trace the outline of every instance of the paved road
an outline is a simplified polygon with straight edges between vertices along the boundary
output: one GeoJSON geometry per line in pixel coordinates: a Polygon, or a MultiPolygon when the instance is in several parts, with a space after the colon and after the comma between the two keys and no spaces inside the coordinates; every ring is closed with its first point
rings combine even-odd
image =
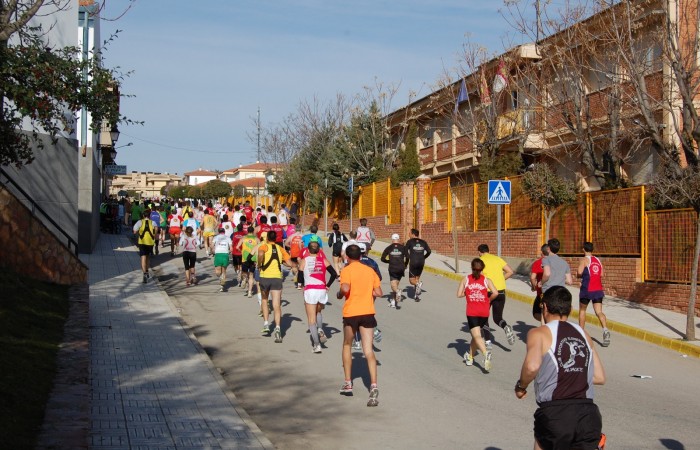
{"type": "MultiPolygon", "coordinates": [[[[181,259],[163,255],[156,258],[161,283],[248,413],[277,448],[285,449],[441,448],[500,449],[531,448],[532,414],[536,407],[532,394],[522,402],[515,399],[512,389],[525,353],[524,336],[535,323],[527,305],[513,301],[507,303],[505,314],[519,337],[514,346],[508,346],[501,330],[497,331],[492,373],[484,374],[479,356],[474,367],[466,367],[461,360],[469,341],[464,314],[464,300],[455,298],[456,281],[425,273],[423,301],[406,300],[401,311],[388,308],[384,299],[377,299],[377,318],[385,338],[376,347],[379,364],[380,407],[366,408],[368,377],[361,353],[354,353],[355,397],[341,397],[337,391],[343,379],[340,352],[341,303],[335,299],[323,316],[330,339],[322,354],[311,353],[301,291],[293,290],[291,282],[285,282],[283,316],[284,344],[275,344],[271,338],[259,336],[261,325],[256,298],[247,299],[236,286],[219,294],[210,259],[202,258],[197,270],[204,278],[198,286],[185,288],[181,259]]],[[[612,346],[599,349],[607,372],[608,384],[597,388],[597,401],[602,413],[610,449],[696,449],[700,440],[698,412],[700,401],[700,361],[614,333],[612,346]],[[634,378],[630,375],[652,375],[651,379],[634,378]]],[[[385,293],[390,292],[386,275],[382,284],[385,293]]],[[[600,336],[600,328],[589,328],[595,338],[600,336]]]]}

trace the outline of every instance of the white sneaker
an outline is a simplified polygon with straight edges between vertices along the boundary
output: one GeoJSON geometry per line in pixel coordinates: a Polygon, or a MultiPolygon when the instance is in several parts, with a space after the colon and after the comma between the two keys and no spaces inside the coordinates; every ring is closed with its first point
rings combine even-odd
{"type": "Polygon", "coordinates": [[[492,350],[492,341],[488,340],[485,341],[485,346],[488,352],[492,350]]]}
{"type": "Polygon", "coordinates": [[[322,353],[322,348],[320,344],[312,348],[313,353],[322,353]]]}
{"type": "Polygon", "coordinates": [[[389,306],[391,308],[396,308],[396,302],[395,300],[391,300],[389,306]]]}
{"type": "Polygon", "coordinates": [[[484,369],[486,372],[490,372],[492,368],[492,364],[491,360],[492,356],[492,352],[488,350],[484,356],[484,369]]]}
{"type": "Polygon", "coordinates": [[[422,288],[423,282],[421,281],[418,283],[417,283],[415,291],[415,295],[416,297],[420,296],[422,292],[422,288]]]}
{"type": "Polygon", "coordinates": [[[467,351],[464,355],[464,360],[466,365],[468,366],[472,366],[474,361],[474,359],[472,355],[471,355],[469,351],[467,351]]]}

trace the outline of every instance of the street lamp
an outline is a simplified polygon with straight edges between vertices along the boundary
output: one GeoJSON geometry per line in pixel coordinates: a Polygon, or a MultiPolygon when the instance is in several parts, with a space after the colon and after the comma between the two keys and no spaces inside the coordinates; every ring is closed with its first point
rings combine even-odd
{"type": "Polygon", "coordinates": [[[110,133],[110,137],[112,142],[112,146],[114,146],[118,140],[120,133],[116,124],[114,124],[111,128],[110,133]]]}

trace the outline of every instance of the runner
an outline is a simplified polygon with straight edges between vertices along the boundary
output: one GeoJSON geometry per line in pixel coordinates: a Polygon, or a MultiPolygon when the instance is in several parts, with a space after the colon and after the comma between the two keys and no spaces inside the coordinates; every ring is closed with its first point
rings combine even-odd
{"type": "Polygon", "coordinates": [[[229,221],[229,217],[226,213],[222,216],[222,220],[219,226],[219,227],[224,229],[225,234],[228,239],[232,239],[231,238],[235,230],[235,227],[232,222],[229,221]]]}
{"type": "Polygon", "coordinates": [[[204,244],[206,248],[206,253],[208,257],[211,256],[213,247],[213,240],[217,230],[217,220],[215,216],[215,212],[210,208],[207,212],[203,219],[202,224],[203,232],[204,244]]]}
{"type": "Polygon", "coordinates": [[[285,240],[297,232],[296,223],[296,219],[290,217],[288,225],[284,226],[283,224],[283,228],[285,229],[285,240]]]}
{"type": "Polygon", "coordinates": [[[594,386],[606,383],[604,369],[589,335],[580,327],[567,321],[571,309],[572,295],[564,286],[555,286],[543,292],[543,313],[545,324],[529,331],[527,337],[527,351],[518,380],[515,385],[515,396],[520,399],[525,398],[528,385],[534,381],[536,400],[538,407],[534,415],[534,427],[535,449],[597,449],[601,439],[602,419],[598,407],[593,403],[594,386]]]}
{"type": "Polygon", "coordinates": [[[287,265],[291,265],[290,256],[283,248],[275,243],[276,235],[274,231],[267,232],[267,239],[259,246],[257,259],[260,271],[260,281],[259,283],[262,294],[262,306],[264,323],[261,333],[268,335],[270,331],[269,322],[269,310],[268,299],[271,298],[274,311],[274,319],[275,323],[274,336],[276,343],[282,343],[281,322],[282,267],[282,263],[287,265]]]}
{"type": "Polygon", "coordinates": [[[258,224],[255,231],[257,236],[260,241],[265,240],[267,232],[271,231],[271,227],[268,225],[267,216],[260,216],[258,219],[258,224]]]}
{"type": "MultiPolygon", "coordinates": [[[[395,233],[391,237],[393,243],[386,247],[381,256],[381,261],[388,264],[388,268],[392,292],[392,296],[389,305],[392,308],[400,309],[398,302],[403,301],[403,297],[400,291],[399,286],[400,281],[405,274],[405,270],[408,264],[408,258],[406,249],[404,245],[399,243],[400,236],[395,233]]],[[[369,245],[367,250],[369,253],[369,245]]]]}
{"type": "Polygon", "coordinates": [[[309,244],[307,255],[299,261],[299,266],[305,277],[304,299],[307,316],[308,324],[312,342],[312,349],[314,353],[321,353],[322,349],[321,345],[326,343],[327,338],[323,329],[323,323],[322,312],[328,299],[327,291],[337,277],[337,273],[333,267],[329,263],[316,240],[312,240],[309,244]],[[325,274],[327,270],[330,275],[328,282],[326,282],[325,274]]]}
{"type": "Polygon", "coordinates": [[[288,225],[289,221],[289,213],[287,209],[285,204],[283,203],[280,208],[277,214],[279,223],[282,227],[286,227],[288,225]]]}
{"type": "MultiPolygon", "coordinates": [[[[289,252],[290,256],[292,279],[295,285],[299,289],[301,289],[303,285],[298,282],[298,258],[300,257],[303,246],[302,235],[301,231],[296,231],[288,236],[285,241],[285,245],[289,252]]],[[[289,219],[294,223],[296,219],[289,219]]]]}
{"type": "Polygon", "coordinates": [[[139,250],[140,259],[143,276],[143,283],[146,283],[150,277],[149,271],[150,261],[150,257],[153,253],[153,246],[155,242],[154,234],[155,232],[155,224],[149,219],[150,213],[147,211],[143,211],[142,214],[141,219],[136,221],[132,229],[137,238],[137,243],[139,250]]]}
{"type": "Polygon", "coordinates": [[[569,264],[558,255],[561,245],[559,239],[553,238],[548,241],[550,253],[542,262],[543,270],[541,285],[543,293],[553,286],[560,286],[573,285],[569,264]]]}
{"type": "Polygon", "coordinates": [[[360,225],[357,229],[357,239],[356,237],[358,243],[365,243],[367,247],[367,252],[369,253],[373,244],[374,244],[376,238],[375,234],[373,230],[367,226],[367,219],[363,217],[360,221],[360,225]]]}
{"type": "Polygon", "coordinates": [[[252,299],[252,292],[254,284],[254,278],[257,255],[257,248],[259,244],[259,241],[255,235],[253,226],[249,226],[247,229],[247,233],[239,242],[238,246],[240,250],[242,258],[242,263],[241,270],[243,274],[241,288],[246,289],[247,287],[247,297],[252,299]]]}
{"type": "Polygon", "coordinates": [[[577,272],[581,280],[581,284],[579,296],[579,326],[585,329],[586,317],[586,312],[589,302],[593,301],[593,309],[603,328],[603,341],[602,346],[607,348],[610,344],[610,333],[607,327],[607,322],[606,317],[602,310],[602,304],[604,296],[604,292],[602,283],[603,269],[602,264],[598,258],[592,254],[593,250],[593,242],[584,242],[583,247],[584,253],[584,257],[580,260],[577,272]]]}
{"type": "Polygon", "coordinates": [[[361,258],[360,248],[356,245],[351,245],[346,250],[349,263],[342,271],[340,275],[341,287],[336,297],[346,299],[343,309],[343,342],[342,357],[344,373],[344,382],[339,390],[341,395],[352,395],[353,391],[352,374],[352,351],[351,347],[355,334],[359,331],[361,337],[363,352],[367,362],[370,379],[369,399],[367,406],[378,406],[377,363],[373,348],[373,339],[374,329],[377,325],[374,303],[376,298],[383,295],[379,279],[372,269],[359,262],[361,258]]]}
{"type": "Polygon", "coordinates": [[[343,244],[349,240],[344,234],[339,231],[341,229],[337,223],[333,223],[332,228],[333,231],[329,234],[328,239],[328,245],[332,250],[333,265],[336,271],[339,272],[341,268],[342,263],[342,259],[341,254],[342,254],[343,244]]]}
{"type": "Polygon", "coordinates": [[[541,284],[543,273],[542,261],[549,255],[549,244],[545,244],[540,247],[541,257],[534,262],[531,267],[530,280],[531,290],[537,294],[533,302],[532,309],[532,316],[543,325],[544,323],[542,319],[541,308],[542,291],[541,284]]]}
{"type": "Polygon", "coordinates": [[[224,291],[226,279],[226,270],[229,264],[229,255],[231,252],[231,245],[232,243],[230,238],[226,236],[224,228],[219,228],[219,234],[213,239],[214,255],[214,262],[215,274],[220,280],[220,292],[224,291]]]}
{"type": "MultiPolygon", "coordinates": [[[[511,326],[504,320],[503,315],[506,299],[505,291],[506,287],[506,280],[512,276],[514,272],[510,266],[501,258],[495,255],[490,254],[488,245],[482,244],[478,246],[479,256],[485,265],[483,272],[486,278],[490,279],[498,291],[498,296],[490,302],[493,312],[493,319],[496,324],[504,330],[509,345],[513,345],[515,341],[515,336],[511,326]]],[[[491,343],[487,336],[490,335],[490,331],[485,328],[486,347],[490,349],[491,343]]]]}
{"type": "Polygon", "coordinates": [[[149,217],[155,226],[154,237],[154,251],[155,255],[159,255],[159,244],[161,233],[160,225],[161,217],[158,211],[157,211],[155,207],[151,210],[149,217]]]}
{"type": "Polygon", "coordinates": [[[203,238],[203,231],[202,226],[205,214],[203,206],[199,205],[194,212],[194,218],[197,222],[198,228],[195,230],[200,242],[200,249],[204,247],[202,246],[203,238]]]}
{"type": "Polygon", "coordinates": [[[160,218],[159,222],[160,236],[161,248],[165,248],[165,244],[166,230],[168,226],[167,213],[166,213],[163,205],[158,206],[158,211],[160,218]]]}
{"type": "Polygon", "coordinates": [[[181,233],[183,218],[178,215],[177,211],[171,210],[171,213],[168,217],[168,233],[170,236],[171,256],[175,256],[175,251],[178,244],[179,238],[181,233]]]}
{"type": "Polygon", "coordinates": [[[411,229],[410,233],[412,237],[407,241],[405,245],[409,260],[409,281],[412,286],[414,286],[414,299],[416,302],[420,301],[420,297],[422,290],[422,282],[419,280],[425,265],[425,259],[429,257],[431,253],[431,250],[426,241],[419,238],[419,231],[416,229],[411,229]]]}
{"type": "Polygon", "coordinates": [[[185,233],[180,238],[179,244],[183,249],[182,253],[185,270],[186,280],[186,287],[198,283],[195,272],[195,265],[197,256],[196,251],[200,243],[199,239],[190,225],[185,228],[185,233]]]}
{"type": "MultiPolygon", "coordinates": [[[[309,233],[304,234],[302,237],[302,248],[301,257],[305,256],[303,251],[308,248],[308,245],[313,238],[319,244],[320,248],[323,248],[323,244],[321,238],[317,235],[318,230],[317,226],[312,224],[309,228],[309,233]]],[[[298,271],[297,280],[296,278],[297,285],[297,289],[301,290],[304,286],[304,275],[302,271],[298,271]]]]}
{"type": "MultiPolygon", "coordinates": [[[[349,232],[349,240],[344,243],[343,244],[341,250],[341,259],[343,263],[343,264],[347,264],[347,260],[345,252],[348,246],[353,245],[359,245],[359,244],[356,239],[357,239],[357,232],[353,230],[349,232]]],[[[366,243],[365,245],[365,250],[366,248],[366,243]]]]}
{"type": "Polygon", "coordinates": [[[481,259],[476,258],[471,261],[472,274],[466,276],[461,282],[458,288],[457,293],[457,298],[466,297],[466,311],[467,323],[472,337],[469,349],[464,355],[464,361],[467,366],[472,366],[478,349],[484,356],[484,371],[490,372],[492,365],[491,359],[492,355],[491,351],[486,349],[485,343],[481,333],[481,328],[487,325],[490,309],[491,302],[497,297],[498,293],[491,280],[485,277],[482,273],[485,266],[481,259]]]}
{"type": "Polygon", "coordinates": [[[276,233],[276,238],[275,242],[279,245],[283,246],[284,240],[284,230],[282,226],[277,223],[277,216],[273,216],[268,219],[270,223],[270,229],[276,233]]]}
{"type": "Polygon", "coordinates": [[[243,210],[243,213],[245,216],[248,224],[253,224],[253,211],[254,211],[251,205],[250,206],[250,201],[246,201],[244,206],[242,210],[243,210]]]}
{"type": "Polygon", "coordinates": [[[244,223],[239,223],[232,237],[232,247],[231,251],[232,257],[232,263],[234,267],[234,270],[237,276],[237,285],[242,287],[242,261],[241,240],[245,237],[247,233],[244,229],[244,223]]]}
{"type": "Polygon", "coordinates": [[[241,209],[240,205],[234,205],[233,222],[234,227],[236,227],[241,223],[241,219],[246,217],[241,209]]]}
{"type": "Polygon", "coordinates": [[[200,235],[200,225],[201,223],[194,218],[194,213],[195,212],[191,211],[187,213],[187,216],[183,222],[183,229],[187,228],[188,226],[193,228],[193,233],[194,231],[195,236],[199,237],[200,235]]]}
{"type": "MultiPolygon", "coordinates": [[[[368,267],[372,268],[377,275],[380,281],[382,281],[382,276],[378,265],[376,261],[369,257],[366,253],[366,246],[363,242],[356,245],[360,248],[361,253],[361,257],[360,262],[368,267]]],[[[358,330],[355,336],[352,347],[352,351],[362,351],[361,341],[361,337],[358,330]]],[[[381,330],[378,327],[374,329],[374,342],[381,342],[382,338],[381,330]]]]}

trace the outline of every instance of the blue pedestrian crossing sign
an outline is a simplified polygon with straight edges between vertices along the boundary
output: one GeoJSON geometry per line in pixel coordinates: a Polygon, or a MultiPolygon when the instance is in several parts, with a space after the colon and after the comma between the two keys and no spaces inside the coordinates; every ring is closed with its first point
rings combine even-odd
{"type": "Polygon", "coordinates": [[[488,204],[499,204],[503,205],[511,203],[511,182],[508,180],[488,180],[488,204]]]}

